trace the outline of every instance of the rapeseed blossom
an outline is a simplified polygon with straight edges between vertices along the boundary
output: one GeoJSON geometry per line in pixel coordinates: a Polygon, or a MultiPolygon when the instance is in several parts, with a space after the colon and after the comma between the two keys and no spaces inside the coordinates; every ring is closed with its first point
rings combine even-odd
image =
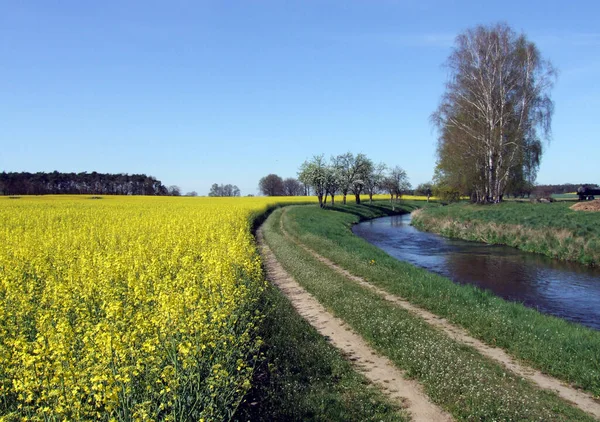
{"type": "Polygon", "coordinates": [[[260,260],[251,232],[252,219],[277,203],[309,200],[305,198],[229,198],[104,197],[100,200],[90,200],[87,196],[0,198],[0,420],[193,420],[226,419],[249,388],[260,340],[256,333],[262,317],[258,304],[265,285],[260,260]]]}

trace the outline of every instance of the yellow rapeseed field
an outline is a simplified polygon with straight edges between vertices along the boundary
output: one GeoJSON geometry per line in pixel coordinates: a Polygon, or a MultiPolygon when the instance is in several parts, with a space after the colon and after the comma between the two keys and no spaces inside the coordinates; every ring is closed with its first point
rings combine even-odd
{"type": "Polygon", "coordinates": [[[307,201],[307,198],[229,198],[105,197],[95,200],[85,196],[65,197],[25,197],[18,199],[0,198],[0,420],[208,420],[227,419],[249,387],[253,363],[260,345],[256,330],[262,316],[257,310],[264,283],[259,258],[250,230],[251,220],[273,204],[288,201],[307,201]]]}

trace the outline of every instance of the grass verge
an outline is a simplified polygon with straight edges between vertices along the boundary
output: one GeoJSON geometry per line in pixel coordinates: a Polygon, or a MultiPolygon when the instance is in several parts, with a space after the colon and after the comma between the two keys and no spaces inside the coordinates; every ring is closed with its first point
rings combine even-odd
{"type": "Polygon", "coordinates": [[[294,207],[289,209],[284,220],[286,230],[309,247],[353,273],[386,290],[402,297],[466,329],[473,336],[491,345],[499,347],[532,366],[600,397],[600,332],[550,316],[544,315],[520,304],[506,301],[474,286],[454,284],[451,280],[398,260],[353,234],[350,229],[352,225],[373,212],[367,205],[339,211],[320,210],[315,207],[294,207]]]}
{"type": "MultiPolygon", "coordinates": [[[[447,410],[458,420],[594,420],[581,411],[566,404],[552,393],[536,389],[530,383],[507,372],[502,366],[483,357],[472,348],[455,342],[417,317],[402,309],[391,304],[372,292],[347,279],[318,261],[300,247],[290,242],[280,233],[279,222],[283,211],[277,209],[265,223],[265,239],[284,267],[293,275],[295,279],[335,315],[343,319],[374,348],[423,384],[426,392],[432,400],[447,410]]],[[[339,235],[328,239],[330,247],[336,249],[340,231],[348,230],[347,222],[360,219],[355,213],[357,208],[363,208],[372,215],[378,212],[377,208],[366,206],[343,207],[346,212],[333,212],[312,207],[293,207],[288,209],[289,221],[304,224],[308,220],[334,234],[339,235]],[[329,220],[327,216],[337,216],[338,220],[329,220]]]]}
{"type": "Polygon", "coordinates": [[[413,217],[413,224],[417,228],[450,237],[493,244],[504,244],[530,252],[540,253],[558,259],[578,262],[588,265],[600,265],[600,213],[574,211],[569,208],[573,203],[558,202],[546,204],[536,203],[505,202],[500,204],[485,206],[469,204],[456,204],[446,207],[441,207],[417,213],[413,217]]]}

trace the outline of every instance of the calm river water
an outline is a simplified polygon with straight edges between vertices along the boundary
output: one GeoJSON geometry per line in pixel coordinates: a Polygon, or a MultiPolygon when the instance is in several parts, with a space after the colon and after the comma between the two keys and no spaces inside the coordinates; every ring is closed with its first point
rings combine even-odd
{"type": "Polygon", "coordinates": [[[562,262],[539,255],[525,252],[509,247],[450,239],[437,235],[419,231],[410,225],[411,215],[403,215],[381,218],[354,225],[353,232],[397,259],[411,263],[447,277],[460,284],[474,284],[508,300],[520,302],[527,306],[535,308],[544,313],[550,314],[600,330],[600,268],[589,268],[579,264],[562,262]]]}

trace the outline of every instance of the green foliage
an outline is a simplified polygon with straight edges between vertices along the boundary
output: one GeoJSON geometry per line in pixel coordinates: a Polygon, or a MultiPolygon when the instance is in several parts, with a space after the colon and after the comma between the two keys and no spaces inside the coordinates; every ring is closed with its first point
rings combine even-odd
{"type": "Polygon", "coordinates": [[[259,180],[259,189],[261,193],[267,196],[285,196],[285,191],[283,179],[279,176],[275,174],[269,174],[259,180]]]}
{"type": "Polygon", "coordinates": [[[433,191],[433,183],[431,182],[425,182],[427,183],[422,183],[418,185],[415,189],[415,195],[420,195],[425,196],[432,195],[433,191]]]}
{"type": "Polygon", "coordinates": [[[432,116],[432,121],[439,129],[438,156],[438,169],[447,177],[449,186],[467,194],[480,203],[499,202],[504,194],[525,192],[535,180],[542,154],[542,139],[549,139],[551,123],[554,106],[549,94],[557,73],[549,61],[543,59],[535,44],[529,41],[524,34],[517,34],[508,25],[500,23],[468,29],[456,37],[455,46],[446,63],[449,74],[449,80],[437,110],[432,116]]]}
{"type": "Polygon", "coordinates": [[[459,185],[452,181],[450,176],[448,173],[444,173],[438,166],[435,170],[434,177],[434,182],[432,186],[432,191],[434,196],[440,199],[440,201],[449,203],[456,202],[460,201],[460,192],[455,186],[459,185]]]}
{"type": "Polygon", "coordinates": [[[460,195],[459,191],[447,185],[435,185],[433,191],[433,195],[443,202],[453,203],[454,202],[458,202],[460,199],[460,195]]]}

